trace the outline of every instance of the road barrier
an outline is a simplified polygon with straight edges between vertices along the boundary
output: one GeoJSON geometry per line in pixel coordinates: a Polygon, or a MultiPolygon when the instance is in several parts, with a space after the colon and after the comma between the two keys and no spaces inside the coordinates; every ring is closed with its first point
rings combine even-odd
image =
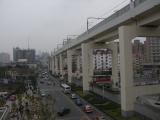
{"type": "Polygon", "coordinates": [[[6,120],[7,116],[9,112],[9,107],[2,107],[1,106],[0,111],[2,114],[0,117],[0,120],[6,120]]]}

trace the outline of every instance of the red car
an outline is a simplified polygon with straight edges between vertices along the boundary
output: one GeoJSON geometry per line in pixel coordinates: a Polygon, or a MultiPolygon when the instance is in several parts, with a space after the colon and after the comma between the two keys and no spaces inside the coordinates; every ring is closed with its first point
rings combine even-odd
{"type": "Polygon", "coordinates": [[[15,95],[11,95],[9,99],[11,101],[15,101],[16,100],[16,96],[15,95]]]}
{"type": "Polygon", "coordinates": [[[83,111],[87,113],[92,113],[93,112],[93,108],[89,105],[85,105],[83,111]]]}

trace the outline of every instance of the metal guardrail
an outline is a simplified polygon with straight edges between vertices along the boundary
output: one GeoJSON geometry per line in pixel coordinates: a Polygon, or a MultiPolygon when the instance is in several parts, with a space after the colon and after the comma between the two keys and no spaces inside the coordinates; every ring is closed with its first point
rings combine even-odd
{"type": "Polygon", "coordinates": [[[3,112],[2,117],[1,115],[0,120],[6,120],[6,118],[9,112],[9,108],[7,107],[2,107],[1,106],[0,111],[3,112]]]}

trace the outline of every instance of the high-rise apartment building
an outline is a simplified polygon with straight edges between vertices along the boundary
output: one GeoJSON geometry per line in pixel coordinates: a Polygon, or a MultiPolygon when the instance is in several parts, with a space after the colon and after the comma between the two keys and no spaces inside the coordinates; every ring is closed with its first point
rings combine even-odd
{"type": "Polygon", "coordinates": [[[10,55],[7,53],[0,53],[0,62],[1,64],[5,64],[10,63],[10,55]]]}
{"type": "Polygon", "coordinates": [[[144,43],[144,51],[145,49],[144,57],[145,63],[159,63],[160,61],[160,38],[158,37],[147,37],[145,42],[144,43]]]}
{"type": "Polygon", "coordinates": [[[160,42],[159,37],[146,37],[146,39],[144,40],[134,40],[134,42],[132,44],[133,62],[134,81],[137,85],[137,83],[141,85],[142,84],[154,84],[158,83],[159,80],[160,82],[160,74],[159,76],[160,68],[160,42]]]}
{"type": "Polygon", "coordinates": [[[144,44],[139,40],[134,40],[132,46],[132,51],[133,55],[132,53],[133,57],[133,66],[134,78],[137,79],[137,76],[138,78],[143,68],[142,63],[143,65],[144,53],[144,44]]]}
{"type": "Polygon", "coordinates": [[[94,66],[95,70],[107,70],[111,69],[112,65],[112,51],[108,49],[97,49],[99,50],[94,50],[93,54],[94,58],[93,56],[94,60],[94,66]]]}
{"type": "Polygon", "coordinates": [[[28,63],[31,63],[35,62],[35,50],[33,49],[21,49],[17,47],[15,48],[13,48],[13,58],[14,62],[17,62],[21,59],[26,59],[28,63]]]}

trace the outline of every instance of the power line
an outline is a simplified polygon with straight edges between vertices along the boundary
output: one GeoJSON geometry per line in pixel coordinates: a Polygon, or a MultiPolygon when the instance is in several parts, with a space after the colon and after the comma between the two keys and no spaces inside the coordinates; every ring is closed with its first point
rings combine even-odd
{"type": "MultiPolygon", "coordinates": [[[[125,2],[129,2],[131,0],[125,0],[115,6],[111,9],[103,14],[99,17],[96,18],[103,18],[101,17],[105,18],[102,16],[106,16],[105,15],[110,13],[114,11],[115,9],[125,3],[125,2]]],[[[95,25],[99,23],[99,22],[94,23],[96,22],[92,22],[93,27],[95,25]],[[94,25],[93,25],[93,24],[94,24],[94,25]]],[[[110,15],[108,15],[108,16],[109,16],[110,15]]],[[[94,18],[94,17],[93,16],[93,18],[94,18]]],[[[100,20],[101,19],[99,19],[99,20],[100,20]]],[[[88,30],[88,27],[87,28],[88,30]]]]}
{"type": "Polygon", "coordinates": [[[104,15],[108,14],[114,10],[118,7],[126,2],[130,1],[129,0],[125,0],[115,6],[111,9],[100,16],[101,17],[106,16],[104,15]]]}

